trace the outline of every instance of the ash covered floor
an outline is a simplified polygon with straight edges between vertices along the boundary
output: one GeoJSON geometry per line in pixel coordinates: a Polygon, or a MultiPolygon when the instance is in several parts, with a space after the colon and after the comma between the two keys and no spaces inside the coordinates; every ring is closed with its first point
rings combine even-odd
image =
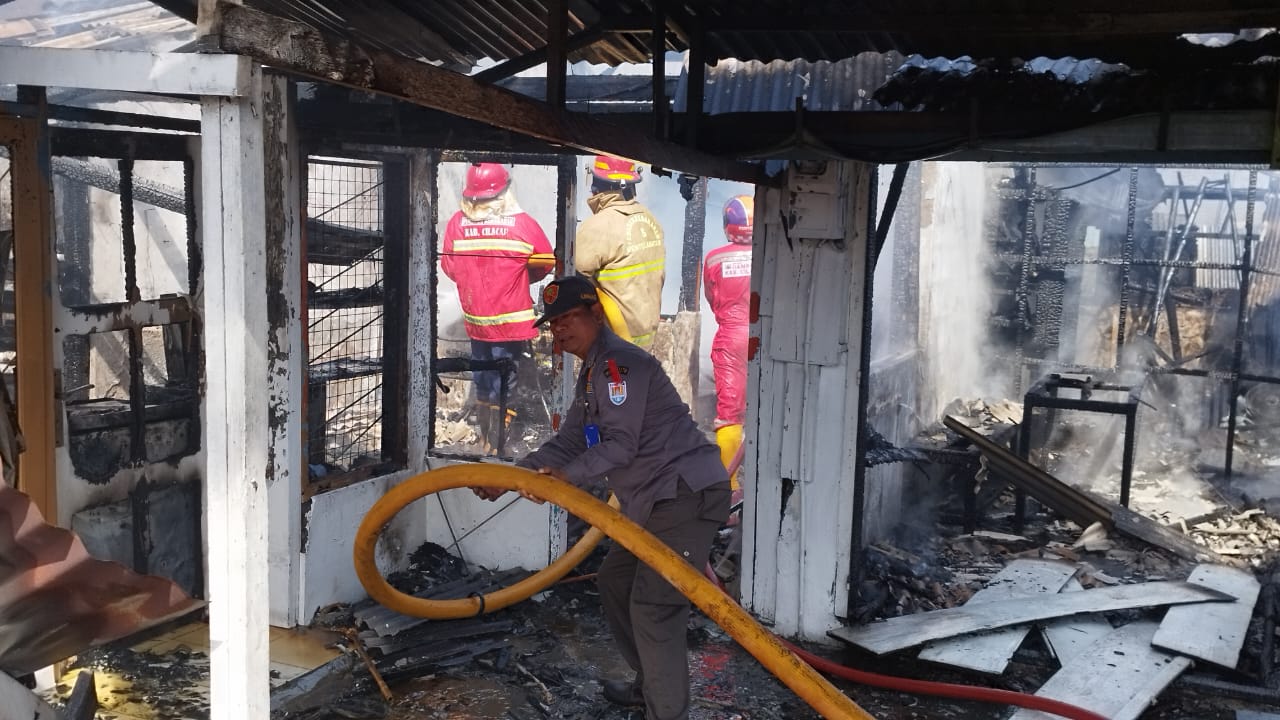
{"type": "MultiPolygon", "coordinates": [[[[562,584],[535,599],[480,619],[422,623],[400,632],[410,647],[383,655],[378,663],[391,683],[395,699],[385,703],[368,672],[357,662],[349,675],[326,679],[324,692],[311,698],[318,706],[305,711],[272,713],[277,719],[380,718],[391,720],[536,719],[595,720],[642,720],[642,713],[611,706],[600,697],[599,678],[625,676],[626,668],[612,648],[592,582],[562,584]]],[[[208,718],[208,657],[195,643],[161,638],[155,641],[108,647],[80,656],[74,665],[98,670],[102,720],[208,718]]],[[[706,618],[695,614],[689,629],[695,720],[806,720],[819,717],[706,618]]],[[[965,538],[962,542],[916,536],[901,538],[903,556],[934,556],[929,569],[903,567],[902,560],[876,550],[877,582],[893,589],[897,602],[881,607],[880,616],[912,611],[911,599],[943,586],[959,586],[971,582],[950,569],[1006,560],[1036,542],[965,538]],[[918,582],[917,574],[934,573],[932,581],[918,582]]],[[[1034,692],[1057,668],[1048,653],[1029,639],[1003,677],[987,679],[914,660],[912,651],[880,658],[825,647],[817,652],[859,668],[911,677],[1034,692]]],[[[963,718],[993,720],[1009,717],[1009,707],[940,699],[872,689],[836,680],[836,684],[880,720],[963,718]]],[[[1230,720],[1238,707],[1265,710],[1267,706],[1209,696],[1197,689],[1173,685],[1143,717],[1153,720],[1191,719],[1230,720]]],[[[423,547],[416,568],[392,578],[402,589],[422,591],[423,585],[470,580],[455,576],[460,567],[442,558],[437,547],[423,547]]],[[[351,627],[356,615],[375,609],[368,606],[327,608],[319,622],[351,627]]],[[[1047,524],[1038,530],[1046,540],[1063,528],[1047,524]]],[[[272,685],[287,688],[289,679],[276,671],[272,685]]],[[[506,582],[499,574],[475,574],[506,582]]],[[[961,602],[958,596],[940,604],[961,602]]]]}

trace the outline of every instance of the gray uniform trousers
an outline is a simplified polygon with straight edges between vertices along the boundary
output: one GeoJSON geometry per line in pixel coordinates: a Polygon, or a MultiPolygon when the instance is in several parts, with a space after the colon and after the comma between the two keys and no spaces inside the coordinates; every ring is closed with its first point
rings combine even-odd
{"type": "MultiPolygon", "coordinates": [[[[636,683],[643,688],[647,720],[686,720],[689,711],[690,691],[686,635],[690,601],[622,546],[615,545],[598,570],[598,584],[604,613],[622,656],[637,673],[636,683]]],[[[714,485],[699,492],[692,492],[681,480],[676,498],[657,502],[643,526],[700,571],[706,564],[715,535],[727,519],[731,492],[728,483],[714,485]]]]}

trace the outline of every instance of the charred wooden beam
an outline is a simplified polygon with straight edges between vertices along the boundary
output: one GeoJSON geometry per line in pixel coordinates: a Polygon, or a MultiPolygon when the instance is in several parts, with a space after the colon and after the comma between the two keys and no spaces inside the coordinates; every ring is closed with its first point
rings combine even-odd
{"type": "Polygon", "coordinates": [[[1139,539],[1189,560],[1226,562],[1210,549],[1195,544],[1191,539],[1139,514],[1110,501],[1070,486],[1008,450],[998,445],[954,418],[947,415],[943,424],[977,447],[987,459],[990,467],[997,475],[1064,515],[1083,528],[1095,523],[1101,523],[1109,529],[1139,539]]]}
{"type": "Polygon", "coordinates": [[[567,79],[567,55],[568,11],[567,0],[551,0],[548,4],[546,85],[545,90],[545,101],[554,108],[563,109],[565,104],[567,79]]]}
{"type": "Polygon", "coordinates": [[[65,720],[93,720],[99,708],[99,701],[97,696],[94,673],[92,669],[87,669],[80,672],[76,679],[72,692],[66,703],[61,716],[65,720]]]}
{"type": "Polygon", "coordinates": [[[130,157],[136,160],[182,161],[189,156],[188,137],[183,135],[76,128],[54,126],[49,128],[55,171],[62,172],[58,166],[61,161],[88,157],[117,158],[130,157]]]}
{"type": "Polygon", "coordinates": [[[666,20],[666,13],[661,3],[655,1],[652,20],[653,26],[651,37],[652,101],[652,114],[655,125],[654,137],[659,140],[667,139],[669,109],[665,83],[665,57],[667,41],[666,20]]]}
{"type": "Polygon", "coordinates": [[[683,138],[685,144],[695,148],[699,147],[699,130],[702,118],[705,93],[706,61],[706,35],[698,34],[690,40],[688,58],[688,76],[686,88],[685,107],[687,122],[683,138]]]}
{"type": "Polygon", "coordinates": [[[1277,84],[1277,104],[1275,114],[1270,165],[1271,169],[1280,169],[1280,81],[1277,84]]]}
{"type": "Polygon", "coordinates": [[[216,7],[216,17],[209,40],[222,51],[247,56],[266,65],[316,79],[383,94],[579,150],[589,154],[604,153],[707,176],[756,183],[765,180],[761,168],[731,159],[707,155],[673,143],[659,142],[585,116],[564,111],[459,74],[387,52],[363,48],[353,43],[321,32],[312,27],[239,6],[222,3],[216,7]]]}

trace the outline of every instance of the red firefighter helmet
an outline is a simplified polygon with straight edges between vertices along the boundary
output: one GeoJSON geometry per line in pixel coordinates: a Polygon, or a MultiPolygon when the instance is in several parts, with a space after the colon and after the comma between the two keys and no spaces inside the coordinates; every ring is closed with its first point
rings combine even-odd
{"type": "Polygon", "coordinates": [[[723,208],[723,220],[725,233],[729,241],[738,244],[751,244],[752,239],[754,208],[754,200],[752,196],[744,195],[738,195],[730,199],[723,208]]]}
{"type": "Polygon", "coordinates": [[[641,178],[636,164],[630,161],[606,155],[597,155],[594,159],[592,167],[593,176],[600,180],[612,183],[638,183],[641,178]]]}
{"type": "Polygon", "coordinates": [[[510,182],[510,175],[505,167],[497,163],[475,163],[468,168],[465,185],[462,196],[471,200],[481,200],[496,197],[502,193],[508,186],[510,182]]]}

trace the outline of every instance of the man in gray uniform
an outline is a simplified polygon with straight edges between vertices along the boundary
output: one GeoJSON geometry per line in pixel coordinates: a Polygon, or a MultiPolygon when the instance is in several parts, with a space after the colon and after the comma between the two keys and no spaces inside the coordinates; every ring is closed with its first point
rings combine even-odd
{"type": "MultiPolygon", "coordinates": [[[[698,569],[705,566],[715,534],[728,517],[731,489],[718,449],[699,429],[658,361],[641,349],[621,339],[606,326],[595,286],[577,276],[554,281],[543,290],[544,314],[537,324],[548,322],[559,348],[583,360],[574,401],[557,435],[516,464],[583,487],[605,475],[626,516],[646,528],[698,569]]],[[[647,720],[685,720],[690,707],[686,631],[690,602],[631,552],[615,544],[599,570],[598,581],[604,613],[623,657],[636,672],[634,681],[603,681],[605,698],[621,705],[645,706],[647,720]]],[[[476,488],[477,495],[492,500],[504,493],[498,489],[476,488]]]]}

